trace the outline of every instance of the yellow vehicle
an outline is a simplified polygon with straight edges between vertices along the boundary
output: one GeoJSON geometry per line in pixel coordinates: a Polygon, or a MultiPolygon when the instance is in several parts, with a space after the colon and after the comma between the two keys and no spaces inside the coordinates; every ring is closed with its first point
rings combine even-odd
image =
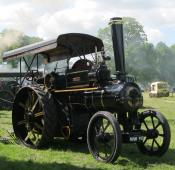
{"type": "Polygon", "coordinates": [[[167,82],[158,81],[160,82],[155,82],[151,83],[151,89],[149,95],[151,97],[168,97],[169,95],[169,87],[168,89],[169,86],[167,82]]]}

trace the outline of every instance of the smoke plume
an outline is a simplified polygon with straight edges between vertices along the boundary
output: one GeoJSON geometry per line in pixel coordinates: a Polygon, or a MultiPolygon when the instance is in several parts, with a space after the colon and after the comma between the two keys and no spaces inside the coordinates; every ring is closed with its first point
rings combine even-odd
{"type": "Polygon", "coordinates": [[[22,33],[18,31],[10,30],[4,30],[4,31],[0,33],[0,50],[2,53],[2,50],[6,49],[13,45],[13,44],[17,43],[20,37],[21,35],[22,37],[22,33]]]}

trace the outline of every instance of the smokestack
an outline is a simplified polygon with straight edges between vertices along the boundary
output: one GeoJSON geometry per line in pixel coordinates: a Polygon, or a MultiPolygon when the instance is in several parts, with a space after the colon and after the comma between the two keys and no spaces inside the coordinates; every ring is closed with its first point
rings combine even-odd
{"type": "Polygon", "coordinates": [[[124,81],[125,79],[125,63],[124,50],[123,33],[123,27],[122,18],[116,17],[110,19],[111,31],[113,46],[114,54],[115,64],[117,79],[124,81]]]}

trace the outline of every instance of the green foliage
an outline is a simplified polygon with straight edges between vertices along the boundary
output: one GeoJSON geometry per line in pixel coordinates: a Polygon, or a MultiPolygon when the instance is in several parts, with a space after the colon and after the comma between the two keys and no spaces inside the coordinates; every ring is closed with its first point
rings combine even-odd
{"type": "Polygon", "coordinates": [[[138,46],[129,46],[125,51],[126,56],[126,60],[127,72],[137,76],[137,80],[143,84],[146,85],[150,82],[154,81],[158,81],[160,80],[169,82],[170,86],[174,84],[174,79],[175,69],[175,55],[173,55],[172,49],[167,46],[164,43],[160,42],[154,47],[154,45],[150,43],[144,43],[138,46]]]}
{"type": "Polygon", "coordinates": [[[147,40],[147,36],[144,31],[143,26],[134,18],[128,17],[124,17],[123,20],[124,24],[123,28],[124,26],[124,36],[125,46],[126,48],[131,45],[135,45],[136,46],[146,42],[147,40]]]}
{"type": "Polygon", "coordinates": [[[139,46],[131,46],[131,45],[127,48],[126,49],[126,71],[131,74],[136,75],[138,81],[142,83],[143,84],[147,84],[147,82],[152,81],[155,79],[156,79],[156,75],[157,73],[155,69],[156,61],[156,54],[154,50],[154,46],[152,44],[148,43],[144,43],[139,46]]]}
{"type": "MultiPolygon", "coordinates": [[[[31,149],[15,144],[8,144],[0,143],[0,169],[5,170],[44,170],[42,169],[51,170],[134,170],[146,170],[158,170],[162,169],[169,170],[174,170],[175,164],[175,150],[174,152],[175,144],[175,132],[174,113],[175,97],[155,98],[149,98],[148,94],[144,94],[144,106],[148,108],[152,107],[161,111],[168,120],[171,130],[171,142],[170,147],[168,151],[165,155],[161,157],[157,157],[147,156],[140,153],[137,148],[135,144],[122,144],[122,153],[118,160],[113,164],[108,164],[97,162],[92,156],[89,152],[87,148],[87,144],[75,143],[70,142],[65,140],[57,140],[49,149],[41,150],[35,150],[31,149]]],[[[8,130],[12,128],[11,121],[11,112],[0,111],[0,128],[8,130]]],[[[1,137],[8,136],[8,134],[5,130],[1,137]]]]}
{"type": "MultiPolygon", "coordinates": [[[[125,17],[123,19],[124,26],[123,24],[124,32],[124,45],[126,49],[132,49],[135,45],[136,47],[138,46],[145,43],[147,39],[147,37],[143,29],[143,26],[138,22],[137,22],[135,18],[125,17]]],[[[111,56],[111,62],[110,60],[107,64],[111,69],[113,74],[115,73],[115,69],[114,60],[112,43],[111,36],[111,31],[109,26],[107,26],[107,27],[99,29],[98,34],[97,36],[103,40],[105,47],[106,54],[109,56],[111,56]]],[[[133,70],[132,69],[130,66],[130,70],[127,71],[133,70]]],[[[126,58],[130,58],[128,57],[126,56],[126,58]]],[[[135,69],[131,72],[132,73],[135,69]]]]}
{"type": "MultiPolygon", "coordinates": [[[[147,36],[143,29],[143,27],[135,18],[125,17],[123,19],[124,26],[123,24],[124,34],[124,43],[125,47],[127,47],[131,45],[139,45],[146,42],[147,40],[147,36]]],[[[111,31],[109,26],[107,26],[107,27],[99,29],[97,36],[103,40],[106,48],[110,53],[112,49],[111,40],[111,31]]]]}
{"type": "MultiPolygon", "coordinates": [[[[8,29],[6,29],[4,30],[0,33],[1,37],[0,38],[1,45],[0,50],[0,59],[2,62],[2,56],[3,52],[11,50],[27,45],[43,40],[41,38],[37,37],[32,37],[24,34],[16,30],[8,29]]],[[[18,63],[18,60],[12,60],[14,61],[10,61],[9,64],[11,64],[13,68],[17,67],[18,63]]]]}
{"type": "MultiPolygon", "coordinates": [[[[123,27],[124,29],[124,38],[125,54],[126,68],[126,72],[130,74],[133,74],[139,82],[146,86],[149,82],[161,80],[164,81],[168,81],[170,85],[175,85],[174,74],[175,76],[175,45],[174,45],[170,47],[166,46],[163,42],[159,42],[155,47],[153,44],[147,42],[147,37],[142,25],[137,21],[133,18],[126,17],[123,19],[124,23],[123,27]]],[[[114,63],[113,50],[112,44],[111,37],[110,27],[107,27],[99,29],[98,33],[98,37],[99,37],[103,40],[107,54],[108,55],[112,58],[108,65],[111,67],[113,74],[115,71],[115,67],[114,63]]]]}

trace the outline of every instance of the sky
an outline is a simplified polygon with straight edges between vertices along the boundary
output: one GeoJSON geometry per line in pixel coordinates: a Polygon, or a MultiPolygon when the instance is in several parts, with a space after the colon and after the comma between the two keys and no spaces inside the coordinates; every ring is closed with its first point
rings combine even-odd
{"type": "Polygon", "coordinates": [[[20,30],[26,34],[34,36],[38,36],[44,39],[49,39],[54,38],[58,35],[63,33],[72,32],[79,32],[97,35],[97,32],[99,29],[107,26],[110,18],[115,16],[124,17],[133,17],[144,26],[144,29],[148,37],[148,41],[156,44],[161,41],[165,42],[169,46],[175,43],[175,0],[0,0],[0,31],[6,28],[20,30]]]}

